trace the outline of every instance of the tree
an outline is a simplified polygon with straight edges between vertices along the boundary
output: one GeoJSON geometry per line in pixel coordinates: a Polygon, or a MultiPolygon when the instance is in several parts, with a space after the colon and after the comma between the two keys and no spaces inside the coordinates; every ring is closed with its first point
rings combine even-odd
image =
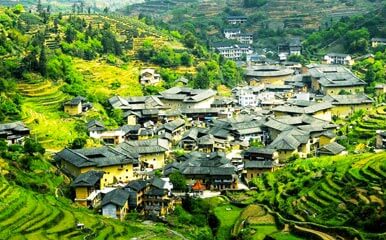
{"type": "Polygon", "coordinates": [[[197,42],[197,40],[194,35],[190,32],[188,32],[188,33],[184,35],[184,37],[183,41],[186,47],[193,49],[197,42]]]}
{"type": "Polygon", "coordinates": [[[39,142],[35,139],[28,138],[25,140],[24,147],[24,152],[30,155],[34,155],[36,153],[44,154],[45,152],[45,150],[39,142]]]}
{"type": "Polygon", "coordinates": [[[181,173],[176,171],[176,172],[171,173],[169,177],[171,182],[173,185],[173,189],[181,191],[186,191],[187,189],[186,181],[184,177],[181,173]]]}
{"type": "Polygon", "coordinates": [[[123,111],[120,109],[114,109],[111,113],[111,118],[114,119],[115,122],[119,125],[123,125],[124,123],[123,111]]]}
{"type": "Polygon", "coordinates": [[[243,78],[242,71],[242,70],[238,68],[236,63],[234,61],[226,60],[225,64],[222,65],[221,68],[223,76],[223,83],[229,87],[234,87],[241,82],[243,78]]]}
{"type": "Polygon", "coordinates": [[[45,48],[43,45],[40,53],[39,62],[39,72],[40,72],[42,76],[46,76],[47,74],[47,59],[46,55],[45,48]]]}
{"type": "Polygon", "coordinates": [[[193,65],[193,58],[189,53],[185,52],[184,51],[181,55],[181,56],[180,60],[182,65],[187,66],[188,66],[188,67],[193,65]]]}
{"type": "Polygon", "coordinates": [[[65,41],[69,43],[71,43],[75,41],[76,39],[76,30],[71,26],[70,26],[66,29],[65,34],[65,41]]]}
{"type": "Polygon", "coordinates": [[[70,145],[70,148],[73,149],[79,149],[83,148],[86,144],[87,142],[86,138],[80,137],[77,138],[76,137],[70,145]]]}

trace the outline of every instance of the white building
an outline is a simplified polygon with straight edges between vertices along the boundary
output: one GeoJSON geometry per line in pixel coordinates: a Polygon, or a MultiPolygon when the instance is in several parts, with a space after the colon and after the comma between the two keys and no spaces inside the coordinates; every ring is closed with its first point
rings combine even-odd
{"type": "Polygon", "coordinates": [[[237,60],[241,60],[245,55],[245,57],[248,55],[253,54],[253,49],[248,45],[238,45],[220,44],[216,44],[218,45],[214,47],[220,55],[227,59],[237,60]]]}
{"type": "Polygon", "coordinates": [[[330,53],[324,56],[324,61],[328,64],[333,64],[346,65],[350,65],[350,66],[354,64],[354,61],[351,56],[347,54],[334,53],[330,53]]]}
{"type": "Polygon", "coordinates": [[[257,106],[257,99],[252,90],[248,88],[241,88],[238,92],[238,104],[243,107],[250,106],[257,106]]]}
{"type": "Polygon", "coordinates": [[[154,71],[156,70],[151,68],[145,68],[147,69],[142,69],[140,73],[140,83],[143,85],[153,85],[159,83],[161,80],[160,74],[158,74],[154,71]]]}
{"type": "Polygon", "coordinates": [[[227,21],[228,23],[233,25],[246,23],[247,21],[247,17],[241,16],[229,16],[228,18],[227,16],[227,21]]]}
{"type": "Polygon", "coordinates": [[[240,35],[241,34],[241,30],[236,28],[237,29],[225,29],[224,32],[223,32],[226,39],[235,39],[237,35],[240,35]]]}

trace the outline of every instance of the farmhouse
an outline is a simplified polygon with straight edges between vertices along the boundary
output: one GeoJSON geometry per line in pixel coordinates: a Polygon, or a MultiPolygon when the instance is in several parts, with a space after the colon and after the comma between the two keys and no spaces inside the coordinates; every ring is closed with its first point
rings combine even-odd
{"type": "Polygon", "coordinates": [[[159,99],[161,100],[165,107],[173,109],[187,109],[191,108],[194,109],[199,108],[203,109],[206,108],[210,108],[211,104],[213,103],[216,92],[210,89],[196,89],[186,88],[174,87],[160,93],[159,99]]]}
{"type": "Polygon", "coordinates": [[[217,152],[208,153],[194,152],[190,152],[178,158],[179,163],[175,163],[165,166],[164,172],[170,173],[174,171],[179,171],[188,180],[195,181],[200,180],[206,187],[206,189],[233,189],[237,188],[237,184],[238,180],[237,178],[236,169],[226,157],[225,159],[225,154],[217,152]]]}
{"type": "Polygon", "coordinates": [[[259,66],[255,66],[249,67],[246,69],[245,76],[246,80],[252,85],[256,83],[265,84],[267,84],[284,85],[284,81],[289,78],[294,74],[294,70],[287,68],[279,66],[271,65],[263,65],[259,66]]]}
{"type": "Polygon", "coordinates": [[[352,94],[364,92],[364,87],[366,83],[354,75],[351,71],[346,68],[342,66],[336,65],[309,65],[309,73],[311,77],[311,86],[313,91],[317,93],[321,93],[325,95],[338,95],[343,93],[352,94]]]}
{"type": "Polygon", "coordinates": [[[354,60],[352,59],[351,55],[347,54],[335,53],[330,53],[324,56],[324,60],[326,64],[335,64],[344,65],[348,65],[350,66],[354,64],[354,60]]]}
{"type": "Polygon", "coordinates": [[[101,183],[101,188],[120,182],[128,182],[133,179],[133,158],[111,147],[103,147],[78,149],[74,150],[66,148],[55,155],[55,159],[62,171],[63,171],[72,177],[76,177],[83,173],[93,170],[104,171],[103,179],[101,183]]]}
{"type": "Polygon", "coordinates": [[[386,38],[372,38],[371,40],[371,44],[373,48],[375,48],[379,46],[383,46],[386,45],[386,38]]]}
{"type": "Polygon", "coordinates": [[[147,69],[142,69],[140,73],[140,81],[141,85],[154,85],[160,82],[161,80],[160,74],[158,74],[154,71],[156,70],[151,68],[145,68],[147,69]]]}
{"type": "Polygon", "coordinates": [[[78,115],[82,113],[83,112],[85,112],[92,108],[92,104],[86,101],[87,100],[83,97],[78,96],[69,101],[65,103],[64,104],[64,112],[65,112],[70,115],[78,115]]]}
{"type": "Polygon", "coordinates": [[[143,140],[133,141],[126,141],[120,144],[116,148],[117,150],[122,152],[130,156],[137,161],[136,166],[140,170],[144,170],[148,168],[151,169],[159,169],[163,167],[165,163],[166,155],[169,150],[168,141],[164,139],[158,139],[154,138],[154,139],[143,140]]]}
{"type": "Polygon", "coordinates": [[[24,138],[29,136],[30,134],[30,129],[25,126],[23,122],[14,122],[12,123],[6,123],[0,124],[0,139],[4,139],[7,143],[8,145],[15,144],[23,144],[24,138]]]}
{"type": "Polygon", "coordinates": [[[123,221],[129,209],[128,201],[130,196],[129,192],[122,189],[116,189],[109,192],[103,197],[102,204],[102,215],[123,221]]]}
{"type": "Polygon", "coordinates": [[[333,106],[331,109],[331,114],[334,116],[345,117],[350,115],[359,110],[369,110],[372,106],[374,100],[364,94],[355,94],[351,95],[330,95],[325,97],[325,101],[330,101],[333,106]]]}
{"type": "Polygon", "coordinates": [[[228,23],[233,25],[246,23],[247,21],[247,17],[243,16],[229,16],[228,15],[227,20],[228,23]]]}
{"type": "Polygon", "coordinates": [[[72,183],[71,182],[71,187],[75,188],[75,202],[85,207],[94,206],[98,204],[95,198],[89,198],[91,194],[99,190],[101,190],[101,181],[103,178],[104,172],[91,170],[90,171],[83,173],[76,177],[72,183]]]}

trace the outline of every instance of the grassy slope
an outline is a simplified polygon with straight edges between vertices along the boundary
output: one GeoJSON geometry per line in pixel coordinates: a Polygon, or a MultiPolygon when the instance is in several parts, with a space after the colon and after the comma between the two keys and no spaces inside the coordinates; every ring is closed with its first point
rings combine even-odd
{"type": "Polygon", "coordinates": [[[87,87],[89,93],[99,96],[111,96],[115,95],[128,96],[140,96],[143,94],[142,91],[141,86],[138,81],[139,77],[139,68],[133,64],[130,64],[123,67],[118,67],[101,62],[97,61],[88,61],[77,59],[74,62],[76,68],[85,78],[85,84],[87,87]],[[111,87],[115,85],[120,87],[111,87]]]}
{"type": "Polygon", "coordinates": [[[237,207],[230,204],[224,204],[226,205],[221,205],[214,208],[214,212],[218,219],[220,219],[220,226],[216,235],[217,239],[221,239],[225,240],[227,239],[231,239],[230,233],[231,229],[239,216],[242,209],[237,207]]]}

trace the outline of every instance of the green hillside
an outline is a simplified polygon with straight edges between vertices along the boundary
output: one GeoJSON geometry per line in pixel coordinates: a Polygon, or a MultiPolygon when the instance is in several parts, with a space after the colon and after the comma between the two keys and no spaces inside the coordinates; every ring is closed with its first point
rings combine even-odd
{"type": "Polygon", "coordinates": [[[0,238],[3,239],[100,239],[129,239],[134,237],[144,239],[181,239],[163,226],[151,225],[145,225],[134,222],[123,223],[119,221],[101,217],[86,209],[74,206],[68,199],[48,194],[40,194],[23,188],[8,182],[2,177],[0,177],[0,238]],[[84,229],[77,228],[78,223],[84,224],[84,229]]]}
{"type": "Polygon", "coordinates": [[[248,203],[256,202],[265,205],[276,217],[279,223],[286,224],[293,228],[297,226],[320,231],[333,236],[341,236],[345,239],[351,239],[355,236],[361,239],[385,239],[384,232],[386,215],[385,206],[386,196],[384,192],[386,179],[386,153],[372,154],[317,158],[313,159],[299,160],[274,173],[265,174],[260,178],[254,179],[253,183],[257,189],[246,193],[228,193],[232,200],[248,203]]]}

